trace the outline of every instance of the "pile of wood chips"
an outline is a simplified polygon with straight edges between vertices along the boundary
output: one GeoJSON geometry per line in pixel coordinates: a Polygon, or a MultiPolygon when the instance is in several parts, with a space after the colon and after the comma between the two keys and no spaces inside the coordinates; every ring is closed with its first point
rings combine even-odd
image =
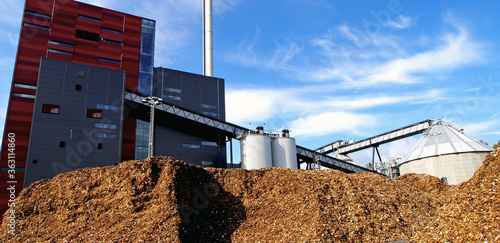
{"type": "Polygon", "coordinates": [[[65,242],[256,242],[260,241],[307,242],[385,242],[407,240],[430,242],[450,242],[465,241],[500,242],[500,199],[499,195],[500,153],[497,149],[490,154],[472,179],[457,186],[447,186],[435,177],[415,174],[406,175],[394,180],[372,173],[347,174],[334,170],[320,170],[310,171],[274,168],[256,170],[201,168],[167,157],[159,157],[138,161],[129,161],[110,167],[81,169],[38,182],[25,189],[16,200],[15,213],[15,234],[11,236],[6,213],[1,226],[0,242],[65,242]]]}

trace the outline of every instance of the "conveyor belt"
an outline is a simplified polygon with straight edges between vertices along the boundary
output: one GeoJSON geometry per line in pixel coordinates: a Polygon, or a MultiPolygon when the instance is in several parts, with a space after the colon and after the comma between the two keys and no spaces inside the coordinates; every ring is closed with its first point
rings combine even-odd
{"type": "MultiPolygon", "coordinates": [[[[179,107],[164,101],[162,103],[156,106],[156,112],[162,112],[170,116],[192,124],[196,124],[199,128],[194,129],[197,130],[207,132],[217,132],[226,136],[229,138],[236,138],[251,130],[225,121],[200,114],[200,113],[179,107]]],[[[334,158],[300,146],[297,146],[297,155],[301,160],[302,163],[311,163],[315,161],[319,162],[322,166],[343,171],[347,173],[351,173],[363,171],[372,171],[365,168],[340,159],[334,158]]],[[[130,92],[125,92],[125,100],[132,102],[136,106],[144,106],[145,109],[149,109],[148,105],[142,103],[142,99],[146,97],[130,92]]],[[[156,121],[156,123],[161,125],[162,121],[156,121]]]]}

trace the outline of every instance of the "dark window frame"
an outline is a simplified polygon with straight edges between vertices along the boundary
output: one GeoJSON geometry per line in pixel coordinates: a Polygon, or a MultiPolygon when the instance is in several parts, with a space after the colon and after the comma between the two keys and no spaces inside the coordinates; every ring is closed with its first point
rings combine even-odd
{"type": "Polygon", "coordinates": [[[90,118],[101,119],[102,117],[102,110],[94,109],[87,109],[86,113],[86,117],[90,118]]]}
{"type": "Polygon", "coordinates": [[[97,22],[101,22],[101,19],[96,18],[84,15],[81,15],[80,13],[79,18],[80,18],[93,21],[97,22]]]}
{"type": "Polygon", "coordinates": [[[77,29],[75,34],[76,38],[83,39],[91,41],[98,42],[100,41],[100,34],[87,31],[77,29]]]}
{"type": "Polygon", "coordinates": [[[42,108],[41,111],[42,113],[53,114],[59,114],[60,112],[60,105],[48,104],[42,104],[42,108]]]}
{"type": "Polygon", "coordinates": [[[51,17],[51,16],[47,14],[43,14],[41,13],[28,10],[27,10],[24,12],[28,15],[39,17],[41,17],[45,19],[49,19],[50,21],[51,17]]]}

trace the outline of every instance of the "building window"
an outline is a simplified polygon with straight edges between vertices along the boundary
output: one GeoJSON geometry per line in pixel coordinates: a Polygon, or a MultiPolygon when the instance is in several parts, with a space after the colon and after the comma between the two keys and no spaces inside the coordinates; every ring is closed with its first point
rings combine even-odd
{"type": "Polygon", "coordinates": [[[171,88],[166,87],[165,86],[164,91],[176,93],[181,93],[181,89],[171,88]]]}
{"type": "Polygon", "coordinates": [[[97,18],[92,17],[83,15],[79,15],[79,18],[90,20],[97,22],[101,22],[101,20],[97,18]]]}
{"type": "Polygon", "coordinates": [[[86,117],[93,118],[98,118],[98,119],[102,118],[102,110],[91,109],[87,109],[87,112],[86,117]]]}
{"type": "Polygon", "coordinates": [[[109,105],[97,104],[96,107],[98,109],[106,110],[110,110],[117,111],[118,109],[118,107],[116,106],[109,105]]]}
{"type": "Polygon", "coordinates": [[[36,98],[36,96],[31,94],[17,93],[15,93],[11,94],[15,97],[29,98],[34,99],[36,98]]]}
{"type": "Polygon", "coordinates": [[[164,100],[165,99],[174,100],[180,101],[181,99],[181,97],[180,96],[168,95],[163,95],[164,100]]]}
{"type": "Polygon", "coordinates": [[[101,31],[102,30],[109,32],[118,34],[122,34],[122,31],[112,29],[103,27],[101,27],[101,31]]]}
{"type": "Polygon", "coordinates": [[[42,104],[42,113],[48,113],[55,114],[59,114],[60,106],[58,105],[46,104],[42,104]]]}
{"type": "Polygon", "coordinates": [[[138,159],[143,159],[148,157],[149,135],[149,129],[150,123],[145,121],[139,120],[137,120],[136,129],[135,153],[135,159],[140,160],[138,159]]]}
{"type": "Polygon", "coordinates": [[[142,19],[141,32],[140,52],[139,65],[139,77],[138,90],[139,94],[147,95],[148,96],[152,95],[153,87],[152,82],[153,84],[154,56],[155,28],[155,22],[150,20],[142,19]]]}
{"type": "Polygon", "coordinates": [[[49,28],[49,27],[38,25],[30,23],[24,23],[24,26],[29,27],[35,28],[43,30],[47,30],[48,32],[49,28]]]}
{"type": "Polygon", "coordinates": [[[51,40],[49,40],[49,44],[59,45],[60,46],[69,47],[73,48],[74,46],[75,45],[71,44],[55,41],[51,40]]]}
{"type": "Polygon", "coordinates": [[[106,133],[94,133],[94,137],[97,138],[115,139],[117,138],[117,135],[116,134],[106,133]]]}
{"type": "Polygon", "coordinates": [[[77,77],[80,78],[84,78],[84,72],[82,71],[78,71],[77,73],[77,77]]]}
{"type": "Polygon", "coordinates": [[[24,84],[15,83],[14,86],[14,87],[23,88],[36,90],[37,88],[37,86],[24,84]]]}
{"type": "Polygon", "coordinates": [[[106,129],[110,129],[114,130],[118,128],[118,126],[114,124],[109,124],[99,123],[95,123],[95,127],[97,128],[106,129]]]}
{"type": "Polygon", "coordinates": [[[204,115],[208,116],[217,117],[218,117],[218,114],[213,112],[209,112],[204,111],[200,112],[204,115]]]}
{"type": "Polygon", "coordinates": [[[116,41],[110,40],[101,38],[101,41],[105,43],[108,43],[117,45],[121,45],[123,43],[116,41]]]}
{"type": "Polygon", "coordinates": [[[111,59],[103,58],[99,57],[99,61],[102,61],[111,63],[116,64],[120,64],[120,61],[111,59]]]}
{"type": "Polygon", "coordinates": [[[219,107],[215,105],[201,104],[201,108],[213,109],[217,110],[218,108],[219,107]]]}
{"type": "Polygon", "coordinates": [[[201,145],[202,144],[204,146],[218,146],[216,142],[206,141],[202,141],[201,145]]]}
{"type": "Polygon", "coordinates": [[[80,84],[76,84],[75,86],[75,90],[80,91],[82,90],[82,86],[80,84]]]}
{"type": "Polygon", "coordinates": [[[184,148],[195,149],[200,149],[200,145],[192,144],[182,144],[183,149],[184,148]]]}
{"type": "Polygon", "coordinates": [[[102,149],[103,145],[102,143],[98,143],[97,145],[97,149],[102,149]]]}
{"type": "Polygon", "coordinates": [[[27,10],[26,13],[28,15],[30,15],[40,17],[46,19],[51,19],[51,16],[49,15],[40,13],[27,10]]]}
{"type": "Polygon", "coordinates": [[[202,161],[202,166],[214,166],[215,163],[212,161],[202,161]]]}
{"type": "Polygon", "coordinates": [[[60,141],[59,146],[60,148],[64,148],[65,146],[65,142],[64,141],[60,141]]]}
{"type": "Polygon", "coordinates": [[[50,49],[49,47],[48,52],[53,53],[61,54],[71,56],[74,54],[71,52],[63,51],[54,49],[50,49]]]}
{"type": "Polygon", "coordinates": [[[76,38],[79,38],[88,40],[92,41],[99,42],[99,34],[86,31],[76,29],[76,38]]]}
{"type": "Polygon", "coordinates": [[[35,158],[32,162],[33,164],[37,164],[37,160],[35,158]]]}

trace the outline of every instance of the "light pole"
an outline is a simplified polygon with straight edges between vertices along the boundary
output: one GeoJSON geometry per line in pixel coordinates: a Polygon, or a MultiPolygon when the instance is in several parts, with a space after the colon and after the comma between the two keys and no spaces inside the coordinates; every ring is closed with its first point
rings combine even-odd
{"type": "Polygon", "coordinates": [[[153,149],[153,144],[154,124],[154,116],[155,106],[159,104],[162,100],[162,98],[155,97],[153,96],[149,96],[151,97],[146,97],[142,99],[142,102],[150,105],[150,121],[149,138],[148,153],[148,157],[152,157],[154,148],[153,149]]]}

